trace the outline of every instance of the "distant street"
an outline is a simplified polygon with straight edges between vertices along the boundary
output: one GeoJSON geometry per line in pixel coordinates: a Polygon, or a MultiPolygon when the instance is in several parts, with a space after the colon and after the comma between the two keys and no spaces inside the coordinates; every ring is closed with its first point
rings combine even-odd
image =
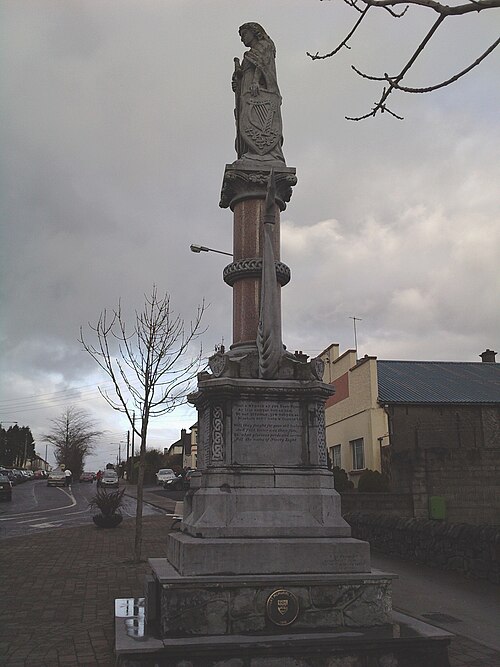
{"type": "MultiPolygon", "coordinates": [[[[12,502],[0,501],[0,539],[37,533],[45,530],[70,527],[89,523],[95,510],[89,509],[89,500],[97,492],[96,484],[75,482],[70,488],[52,487],[47,487],[46,480],[38,480],[24,483],[13,488],[13,497],[12,502]]],[[[135,516],[136,502],[134,498],[124,496],[122,511],[124,518],[135,516]]],[[[156,514],[159,510],[145,503],[142,514],[147,515],[156,514]]]]}

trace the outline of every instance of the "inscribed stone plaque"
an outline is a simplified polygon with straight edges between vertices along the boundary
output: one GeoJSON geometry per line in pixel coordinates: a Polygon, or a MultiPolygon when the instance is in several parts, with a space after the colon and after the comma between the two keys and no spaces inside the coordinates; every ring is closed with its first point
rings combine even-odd
{"type": "Polygon", "coordinates": [[[232,416],[233,457],[236,462],[275,465],[281,465],[300,464],[302,459],[302,446],[305,435],[302,423],[301,408],[298,401],[265,400],[259,401],[246,400],[234,402],[232,416]]]}

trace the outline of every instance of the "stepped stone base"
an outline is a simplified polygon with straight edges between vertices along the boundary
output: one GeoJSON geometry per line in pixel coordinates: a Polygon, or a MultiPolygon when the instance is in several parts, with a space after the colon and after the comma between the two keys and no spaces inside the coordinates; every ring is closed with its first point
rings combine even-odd
{"type": "Polygon", "coordinates": [[[211,538],[200,539],[178,532],[168,534],[167,541],[168,559],[180,574],[187,576],[276,574],[349,573],[370,573],[370,556],[368,543],[352,538],[271,538],[254,539],[232,538],[223,539],[211,538]]]}
{"type": "Polygon", "coordinates": [[[340,628],[334,631],[316,632],[301,631],[295,632],[279,629],[272,633],[257,633],[253,635],[217,635],[161,639],[147,634],[145,622],[145,598],[129,598],[115,601],[116,667],[424,667],[449,667],[447,648],[453,636],[449,633],[396,612],[392,612],[386,625],[370,628],[340,628]]]}

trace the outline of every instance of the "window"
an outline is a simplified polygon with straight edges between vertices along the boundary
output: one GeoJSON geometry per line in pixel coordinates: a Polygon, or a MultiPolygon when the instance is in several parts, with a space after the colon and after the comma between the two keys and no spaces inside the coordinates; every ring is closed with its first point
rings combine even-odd
{"type": "Polygon", "coordinates": [[[332,465],[332,467],[337,467],[341,468],[341,445],[339,444],[330,448],[330,454],[332,465]]]}
{"type": "Polygon", "coordinates": [[[364,442],[363,438],[359,438],[354,440],[350,442],[352,453],[352,460],[353,470],[357,470],[364,469],[365,465],[364,454],[364,442]]]}

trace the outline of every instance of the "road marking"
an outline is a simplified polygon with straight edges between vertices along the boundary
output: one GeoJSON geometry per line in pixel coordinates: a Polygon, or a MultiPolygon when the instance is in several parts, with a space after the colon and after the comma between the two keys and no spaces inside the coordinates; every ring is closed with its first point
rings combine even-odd
{"type": "Polygon", "coordinates": [[[35,506],[38,506],[38,501],[36,497],[35,489],[37,485],[38,484],[33,484],[31,488],[33,496],[33,499],[35,503],[35,506]]]}
{"type": "Polygon", "coordinates": [[[48,528],[59,527],[63,524],[57,523],[45,522],[47,523],[36,524],[29,526],[32,528],[48,528]]]}
{"type": "Polygon", "coordinates": [[[77,503],[76,499],[72,493],[71,486],[69,494],[66,490],[59,487],[54,487],[61,491],[72,500],[71,504],[60,507],[49,509],[43,510],[39,510],[15,514],[4,518],[0,518],[0,522],[9,521],[14,520],[19,517],[24,517],[36,514],[52,512],[56,511],[60,511],[74,507],[77,503]]]}
{"type": "Polygon", "coordinates": [[[77,502],[73,494],[71,485],[68,487],[67,487],[69,490],[69,492],[65,490],[66,489],[59,487],[55,487],[57,488],[70,498],[73,501],[71,506],[70,507],[74,506],[77,502]]]}

